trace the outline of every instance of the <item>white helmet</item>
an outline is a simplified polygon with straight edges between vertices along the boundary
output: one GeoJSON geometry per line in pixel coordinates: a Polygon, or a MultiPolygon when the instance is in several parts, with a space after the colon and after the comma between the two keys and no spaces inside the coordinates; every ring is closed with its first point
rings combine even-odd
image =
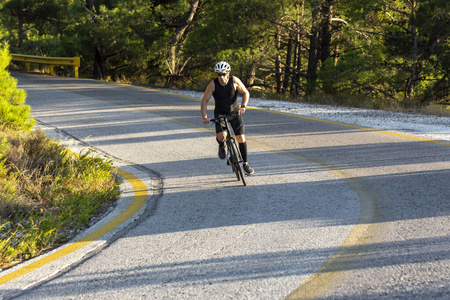
{"type": "Polygon", "coordinates": [[[223,61],[221,61],[217,63],[214,68],[217,73],[225,72],[229,72],[231,71],[231,67],[230,66],[227,62],[223,61]]]}

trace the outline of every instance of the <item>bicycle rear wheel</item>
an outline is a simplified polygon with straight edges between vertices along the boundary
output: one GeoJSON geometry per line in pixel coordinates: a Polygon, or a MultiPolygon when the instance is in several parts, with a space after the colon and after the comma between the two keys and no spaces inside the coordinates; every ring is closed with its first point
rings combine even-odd
{"type": "Polygon", "coordinates": [[[231,140],[229,144],[230,160],[230,166],[231,164],[233,170],[236,175],[238,181],[241,180],[244,186],[246,186],[246,182],[245,180],[243,168],[241,164],[240,163],[241,159],[240,158],[240,153],[236,144],[236,140],[231,140]]]}

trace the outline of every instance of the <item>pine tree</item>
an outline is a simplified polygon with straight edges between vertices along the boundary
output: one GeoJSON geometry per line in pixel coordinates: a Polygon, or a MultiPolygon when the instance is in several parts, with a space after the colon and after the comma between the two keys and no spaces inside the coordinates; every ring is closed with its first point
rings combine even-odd
{"type": "Polygon", "coordinates": [[[17,80],[11,76],[7,69],[11,60],[11,56],[9,54],[9,45],[4,43],[0,49],[0,127],[16,130],[29,131],[34,125],[34,119],[30,118],[31,106],[25,105],[26,93],[24,90],[17,88],[17,80]]]}

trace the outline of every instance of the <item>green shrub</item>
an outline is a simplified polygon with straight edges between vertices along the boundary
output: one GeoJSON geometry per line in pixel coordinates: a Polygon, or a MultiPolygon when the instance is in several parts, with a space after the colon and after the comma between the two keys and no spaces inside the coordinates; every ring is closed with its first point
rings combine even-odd
{"type": "Polygon", "coordinates": [[[17,80],[11,77],[7,69],[11,60],[11,56],[9,55],[8,44],[4,44],[0,49],[0,126],[7,127],[16,130],[22,130],[26,131],[31,129],[34,124],[34,120],[30,118],[30,113],[31,109],[29,105],[25,105],[26,93],[24,90],[17,88],[17,80]]]}
{"type": "Polygon", "coordinates": [[[91,220],[93,216],[101,212],[119,197],[120,191],[110,161],[95,156],[89,151],[76,155],[61,145],[49,139],[42,130],[38,129],[34,132],[24,133],[12,131],[0,131],[0,145],[8,145],[0,165],[0,268],[8,267],[16,261],[30,258],[71,238],[76,230],[82,228],[91,220]]]}

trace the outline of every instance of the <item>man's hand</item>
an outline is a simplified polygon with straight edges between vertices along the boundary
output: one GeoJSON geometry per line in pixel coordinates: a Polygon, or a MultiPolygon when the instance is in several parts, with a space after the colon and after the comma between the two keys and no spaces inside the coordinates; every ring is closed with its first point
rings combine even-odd
{"type": "Polygon", "coordinates": [[[210,119],[206,117],[203,117],[202,120],[203,124],[210,124],[210,119]]]}
{"type": "Polygon", "coordinates": [[[242,115],[241,114],[245,113],[246,110],[245,106],[244,108],[240,108],[238,111],[238,115],[242,115]]]}

